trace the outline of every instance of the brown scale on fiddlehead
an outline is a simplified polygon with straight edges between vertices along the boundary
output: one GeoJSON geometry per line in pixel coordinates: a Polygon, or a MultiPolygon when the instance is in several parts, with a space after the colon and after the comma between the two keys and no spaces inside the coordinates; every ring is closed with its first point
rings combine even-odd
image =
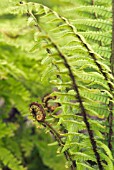
{"type": "Polygon", "coordinates": [[[57,96],[52,96],[49,94],[45,96],[44,96],[42,100],[43,104],[44,104],[44,108],[49,112],[53,112],[57,107],[61,106],[61,104],[56,102],[55,102],[51,104],[51,101],[53,101],[57,99],[57,96]]]}

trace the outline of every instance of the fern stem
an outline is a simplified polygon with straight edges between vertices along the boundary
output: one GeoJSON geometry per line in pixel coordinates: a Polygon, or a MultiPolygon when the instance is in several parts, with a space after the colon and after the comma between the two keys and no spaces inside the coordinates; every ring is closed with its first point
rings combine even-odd
{"type": "MultiPolygon", "coordinates": [[[[51,132],[58,142],[59,146],[63,147],[64,145],[64,143],[61,139],[61,135],[60,137],[59,133],[57,133],[57,131],[46,121],[44,121],[44,125],[48,127],[50,129],[50,133],[51,132]]],[[[71,162],[72,163],[70,167],[72,169],[70,170],[75,170],[76,166],[76,163],[72,160],[71,156],[68,151],[67,149],[65,152],[64,150],[64,153],[66,160],[71,162]]]]}
{"type": "MultiPolygon", "coordinates": [[[[108,140],[108,146],[111,151],[112,149],[112,141],[113,129],[112,130],[113,122],[113,113],[111,111],[108,119],[110,120],[108,120],[109,122],[109,127],[108,140]]],[[[114,104],[110,103],[110,109],[112,109],[113,105],[114,104]]]]}
{"type": "Polygon", "coordinates": [[[111,68],[113,76],[114,76],[114,0],[112,0],[112,53],[110,61],[111,65],[111,68]]]}
{"type": "Polygon", "coordinates": [[[81,111],[83,116],[83,119],[85,123],[89,136],[93,150],[96,158],[99,169],[99,170],[103,170],[103,167],[100,160],[100,156],[97,150],[97,146],[96,142],[94,138],[93,132],[90,127],[90,125],[87,119],[87,115],[82,101],[81,98],[78,88],[76,81],[70,66],[67,61],[66,58],[59,49],[57,45],[52,41],[50,37],[48,37],[49,41],[51,42],[53,46],[57,51],[60,57],[63,59],[64,63],[64,64],[68,70],[69,71],[69,75],[72,81],[73,87],[76,93],[76,100],[78,97],[78,100],[80,104],[81,111]]]}
{"type": "MultiPolygon", "coordinates": [[[[110,59],[111,69],[111,70],[114,77],[114,0],[112,0],[112,54],[110,59]]],[[[108,141],[108,145],[110,149],[111,150],[112,150],[112,146],[111,141],[112,143],[113,128],[112,130],[113,122],[113,111],[112,113],[113,107],[113,103],[111,102],[110,101],[109,106],[111,111],[109,117],[109,132],[108,141]]]]}

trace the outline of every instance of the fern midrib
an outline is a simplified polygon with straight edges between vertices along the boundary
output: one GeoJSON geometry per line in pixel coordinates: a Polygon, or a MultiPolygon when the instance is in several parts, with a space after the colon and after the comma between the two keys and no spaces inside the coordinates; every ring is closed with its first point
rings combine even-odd
{"type": "MultiPolygon", "coordinates": [[[[58,142],[58,143],[60,147],[61,145],[62,149],[65,144],[62,140],[61,137],[51,125],[46,121],[44,121],[44,125],[46,125],[50,130],[50,131],[55,137],[58,142]]],[[[72,162],[71,169],[71,170],[75,170],[76,164],[72,159],[70,154],[67,149],[65,152],[64,150],[64,154],[66,158],[66,160],[67,160],[72,162]]]]}
{"type": "MultiPolygon", "coordinates": [[[[108,139],[108,145],[111,151],[113,148],[112,147],[112,143],[113,129],[112,130],[113,122],[113,116],[114,116],[113,112],[113,108],[114,104],[110,101],[109,106],[110,110],[109,119],[109,131],[108,136],[109,134],[108,139]]],[[[112,54],[110,60],[112,74],[114,77],[114,0],[112,0],[112,54]]],[[[113,88],[111,88],[112,90],[113,92],[113,88]]]]}

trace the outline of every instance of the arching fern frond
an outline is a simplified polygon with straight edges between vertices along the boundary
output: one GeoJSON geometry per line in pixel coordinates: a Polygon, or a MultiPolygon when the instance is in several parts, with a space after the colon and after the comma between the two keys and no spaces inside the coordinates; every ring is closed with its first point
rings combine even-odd
{"type": "MultiPolygon", "coordinates": [[[[65,18],[48,8],[40,4],[24,3],[20,5],[22,6],[16,7],[15,12],[27,13],[30,17],[29,20],[36,26],[38,34],[36,39],[37,41],[33,49],[34,51],[38,48],[43,52],[47,51],[48,57],[46,55],[46,60],[48,60],[48,66],[50,63],[50,68],[55,69],[55,76],[52,75],[50,78],[51,82],[54,82],[55,86],[58,87],[59,92],[55,94],[58,96],[57,102],[61,103],[61,107],[62,111],[61,116],[59,120],[59,124],[62,124],[68,132],[68,136],[64,139],[65,143],[69,144],[73,142],[82,144],[89,147],[83,148],[76,145],[69,148],[70,153],[75,160],[83,167],[90,167],[87,162],[88,159],[93,160],[97,163],[99,169],[102,170],[104,165],[103,161],[105,153],[104,151],[101,155],[102,147],[97,145],[102,138],[103,140],[103,135],[105,128],[103,124],[105,121],[105,119],[102,121],[102,115],[103,109],[100,113],[100,104],[102,108],[104,105],[107,111],[108,109],[107,105],[112,99],[112,95],[111,91],[112,85],[110,82],[111,73],[109,68],[104,64],[98,61],[102,59],[98,54],[94,52],[90,45],[86,42],[83,36],[77,32],[74,26],[65,18]],[[76,57],[72,58],[73,55],[80,57],[80,60],[84,58],[89,58],[92,62],[93,65],[89,64],[85,67],[81,67],[75,62],[75,58],[76,57]],[[64,115],[69,115],[69,113],[72,114],[71,118],[67,117],[64,117],[64,115]],[[59,95],[62,92],[66,92],[66,96],[59,95]],[[73,95],[68,95],[73,88],[73,95]],[[70,47],[65,45],[70,43],[70,47]],[[78,137],[74,136],[77,132],[78,137]],[[71,65],[74,60],[75,64],[71,65]],[[64,41],[60,40],[64,37],[64,41]],[[97,111],[93,109],[97,107],[97,111]],[[101,117],[101,120],[96,120],[101,117]],[[94,101],[94,107],[92,104],[94,101]],[[75,118],[73,115],[77,115],[75,118]],[[96,118],[91,116],[96,116],[96,118]],[[104,92],[108,91],[108,93],[104,92]],[[89,151],[89,155],[87,154],[89,151]],[[72,133],[72,135],[69,134],[72,133]]],[[[110,25],[105,27],[106,22],[102,20],[101,25],[98,25],[98,22],[93,22],[93,26],[100,28],[109,29],[110,25]]],[[[109,167],[109,161],[104,160],[108,163],[104,166],[109,167]]],[[[92,26],[92,22],[89,19],[90,26],[92,26]]],[[[103,145],[104,150],[107,149],[103,145]]],[[[106,118],[109,115],[105,115],[106,118]]],[[[111,157],[110,160],[112,162],[111,157]]],[[[107,151],[110,152],[110,150],[107,151]]]]}

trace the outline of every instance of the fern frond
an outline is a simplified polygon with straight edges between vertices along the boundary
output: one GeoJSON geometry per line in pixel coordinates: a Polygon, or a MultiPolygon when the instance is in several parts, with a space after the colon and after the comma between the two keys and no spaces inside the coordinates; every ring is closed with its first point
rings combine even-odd
{"type": "Polygon", "coordinates": [[[111,51],[109,47],[104,47],[102,46],[98,48],[98,46],[93,48],[95,49],[95,51],[105,58],[105,62],[107,62],[109,64],[109,61],[111,54],[111,51]],[[107,58],[108,60],[108,61],[106,61],[107,58]]]}
{"type": "MultiPolygon", "coordinates": [[[[109,110],[107,106],[112,99],[112,93],[111,91],[112,87],[110,81],[111,76],[109,67],[99,61],[102,59],[99,55],[95,53],[91,47],[86,41],[82,35],[78,33],[74,26],[68,20],[52,10],[42,5],[38,4],[28,3],[29,4],[24,3],[20,7],[16,7],[16,12],[27,13],[32,17],[33,23],[36,23],[37,31],[41,33],[37,37],[39,46],[42,51],[46,51],[51,59],[48,64],[51,63],[50,68],[48,68],[44,74],[54,68],[55,78],[53,75],[50,77],[50,82],[53,82],[60,92],[65,92],[67,96],[63,95],[57,95],[59,103],[61,104],[62,111],[61,115],[68,115],[72,113],[72,109],[75,115],[79,114],[80,116],[69,118],[70,117],[61,116],[59,120],[59,125],[61,122],[68,132],[67,136],[68,137],[64,139],[65,143],[72,142],[79,142],[87,145],[88,143],[88,148],[83,148],[81,154],[80,147],[76,146],[77,150],[73,152],[74,148],[70,148],[71,155],[75,157],[78,152],[82,156],[76,158],[80,162],[94,159],[97,167],[101,170],[103,169],[102,148],[98,146],[98,142],[103,139],[104,127],[101,121],[94,120],[92,117],[92,114],[98,118],[102,117],[102,111],[96,112],[100,110],[99,105],[101,105],[101,109],[105,104],[105,109],[109,110]],[[76,54],[80,57],[85,56],[85,58],[88,58],[93,61],[90,65],[88,60],[84,63],[86,67],[81,67],[77,64],[72,65],[70,58],[76,54]],[[72,89],[74,90],[74,96],[68,95],[68,91],[72,89]],[[89,158],[86,152],[89,152],[91,156],[89,158]],[[72,38],[73,43],[68,40],[72,38]],[[93,101],[95,105],[91,107],[93,101]],[[108,91],[110,95],[104,92],[108,91]],[[64,37],[64,41],[60,40],[64,37]],[[74,103],[71,99],[75,99],[74,103]],[[79,136],[76,138],[77,133],[79,136]],[[95,110],[95,106],[97,109],[97,111],[95,110]],[[47,23],[46,28],[45,23],[47,23]],[[48,33],[46,32],[48,28],[48,33]],[[86,95],[87,91],[89,93],[86,95]],[[101,131],[99,134],[99,129],[101,131]],[[84,141],[85,137],[87,139],[84,141]],[[81,133],[84,133],[83,136],[81,133]],[[71,136],[69,132],[71,132],[71,136]],[[40,39],[40,45],[39,43],[40,39]]],[[[79,21],[82,21],[81,25],[82,24],[88,25],[92,27],[101,29],[105,30],[111,29],[111,24],[109,21],[108,23],[102,19],[98,20],[83,20],[77,20],[72,22],[76,25],[80,24],[79,21]]],[[[36,43],[34,50],[37,49],[36,43]]]]}
{"type": "Polygon", "coordinates": [[[1,146],[0,149],[1,153],[0,151],[0,160],[4,163],[2,164],[6,165],[13,170],[26,170],[26,168],[25,168],[21,165],[20,164],[19,160],[17,160],[13,154],[8,150],[1,146]]]}
{"type": "Polygon", "coordinates": [[[78,19],[76,20],[71,20],[72,23],[78,28],[79,27],[80,28],[84,25],[94,28],[103,29],[101,30],[107,31],[111,30],[112,26],[110,22],[108,21],[107,21],[100,19],[95,20],[93,19],[78,19]]]}
{"type": "Polygon", "coordinates": [[[91,17],[90,14],[91,13],[92,14],[96,13],[98,15],[102,16],[106,18],[110,18],[112,15],[111,11],[109,10],[105,7],[100,5],[101,6],[94,5],[88,6],[90,5],[84,5],[86,6],[72,7],[74,8],[69,7],[71,8],[66,8],[65,11],[66,12],[68,13],[65,15],[69,15],[70,12],[70,18],[74,18],[74,13],[78,14],[84,17],[85,17],[85,13],[89,12],[87,13],[90,13],[87,15],[91,17]]]}
{"type": "Polygon", "coordinates": [[[83,163],[78,163],[77,161],[77,168],[81,170],[83,168],[87,168],[89,170],[94,170],[94,168],[92,168],[92,167],[88,165],[83,163]]]}
{"type": "MultiPolygon", "coordinates": [[[[89,0],[81,0],[83,1],[79,0],[78,2],[74,0],[70,0],[70,3],[72,3],[72,5],[81,4],[86,5],[87,4],[91,4],[91,1],[89,0]]],[[[109,6],[110,3],[111,5],[111,0],[107,1],[109,0],[103,1],[104,0],[99,1],[101,0],[96,0],[96,4],[105,6],[109,6]]],[[[62,0],[62,2],[69,2],[69,0],[64,1],[66,0],[62,0]]]]}
{"type": "Polygon", "coordinates": [[[111,33],[109,32],[97,32],[93,31],[95,32],[89,31],[91,32],[81,32],[82,35],[89,40],[92,40],[97,41],[106,45],[111,45],[111,33]]]}
{"type": "Polygon", "coordinates": [[[16,130],[17,127],[14,125],[10,123],[9,125],[4,124],[6,123],[0,122],[0,131],[1,131],[0,135],[0,139],[6,137],[4,136],[9,136],[9,137],[13,136],[14,130],[16,130]]]}

